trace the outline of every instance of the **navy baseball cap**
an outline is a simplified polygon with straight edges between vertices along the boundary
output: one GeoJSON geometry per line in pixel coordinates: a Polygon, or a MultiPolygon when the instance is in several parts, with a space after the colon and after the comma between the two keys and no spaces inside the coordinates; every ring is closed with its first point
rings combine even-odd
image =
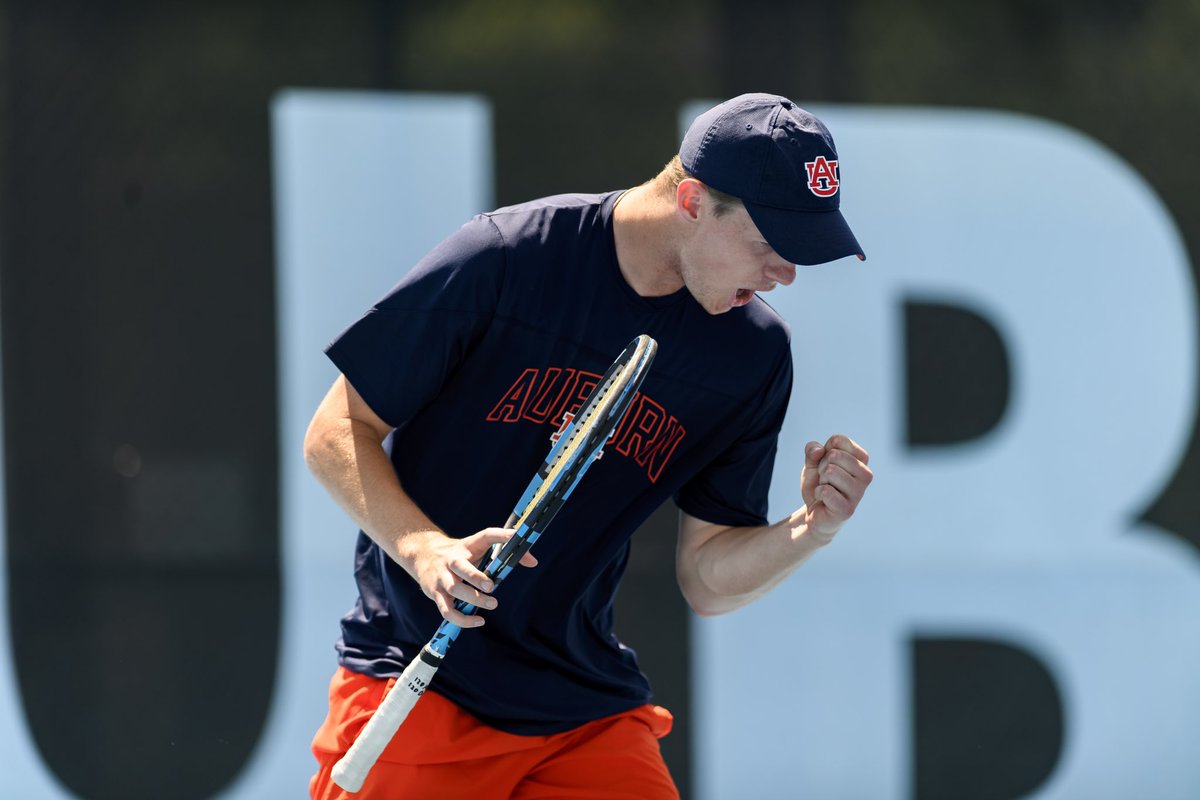
{"type": "Polygon", "coordinates": [[[701,114],[690,126],[679,149],[682,165],[690,174],[707,185],[741,200],[764,238],[780,256],[800,265],[819,264],[854,254],[863,260],[866,256],[840,211],[840,163],[831,134],[821,121],[786,98],[771,93],[742,94],[701,114]]]}

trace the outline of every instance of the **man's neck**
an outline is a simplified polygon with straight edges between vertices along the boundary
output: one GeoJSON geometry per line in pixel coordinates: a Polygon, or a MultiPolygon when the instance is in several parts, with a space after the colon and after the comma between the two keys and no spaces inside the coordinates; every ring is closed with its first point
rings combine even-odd
{"type": "Polygon", "coordinates": [[[628,191],[620,197],[613,213],[613,227],[617,258],[622,276],[636,293],[645,297],[669,295],[682,288],[677,241],[678,232],[673,205],[654,192],[652,184],[644,184],[628,191]]]}

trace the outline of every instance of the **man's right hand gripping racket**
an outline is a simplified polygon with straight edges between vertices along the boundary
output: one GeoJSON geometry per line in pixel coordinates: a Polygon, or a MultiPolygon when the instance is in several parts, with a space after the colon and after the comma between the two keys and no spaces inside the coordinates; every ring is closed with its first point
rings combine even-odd
{"type": "MultiPolygon", "coordinates": [[[[483,560],[488,563],[484,571],[497,587],[538,539],[617,428],[631,404],[654,358],[658,343],[645,334],[633,340],[602,377],[559,438],[526,489],[504,527],[516,529],[514,535],[501,547],[493,547],[483,560]]],[[[333,767],[332,779],[347,792],[360,790],[371,768],[426,689],[462,628],[444,620],[430,641],[410,663],[342,759],[333,767]]],[[[454,606],[464,614],[472,614],[477,607],[459,600],[454,606]]]]}

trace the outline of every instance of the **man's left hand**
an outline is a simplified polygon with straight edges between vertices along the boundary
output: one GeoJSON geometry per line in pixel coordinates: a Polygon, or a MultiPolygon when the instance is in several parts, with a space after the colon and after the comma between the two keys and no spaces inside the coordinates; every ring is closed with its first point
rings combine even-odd
{"type": "Polygon", "coordinates": [[[856,509],[873,477],[868,465],[869,456],[867,451],[847,436],[837,434],[830,437],[824,445],[812,440],[805,447],[805,464],[801,477],[801,493],[806,506],[805,515],[809,532],[822,544],[827,544],[856,509]]]}

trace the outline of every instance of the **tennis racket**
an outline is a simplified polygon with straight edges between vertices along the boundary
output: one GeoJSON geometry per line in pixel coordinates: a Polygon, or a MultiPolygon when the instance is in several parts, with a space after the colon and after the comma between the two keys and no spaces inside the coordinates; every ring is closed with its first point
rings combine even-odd
{"type": "MultiPolygon", "coordinates": [[[[595,386],[560,436],[516,505],[504,527],[516,529],[514,535],[502,545],[494,545],[481,561],[482,570],[498,587],[545,530],[592,463],[602,455],[602,449],[626,414],[647,372],[657,350],[657,342],[645,334],[632,341],[595,386]]],[[[352,745],[331,771],[333,779],[346,792],[359,791],[372,767],[434,677],[448,651],[463,629],[455,624],[444,620],[431,639],[408,665],[352,745]]],[[[459,599],[454,606],[464,614],[472,614],[476,607],[459,599]]]]}

